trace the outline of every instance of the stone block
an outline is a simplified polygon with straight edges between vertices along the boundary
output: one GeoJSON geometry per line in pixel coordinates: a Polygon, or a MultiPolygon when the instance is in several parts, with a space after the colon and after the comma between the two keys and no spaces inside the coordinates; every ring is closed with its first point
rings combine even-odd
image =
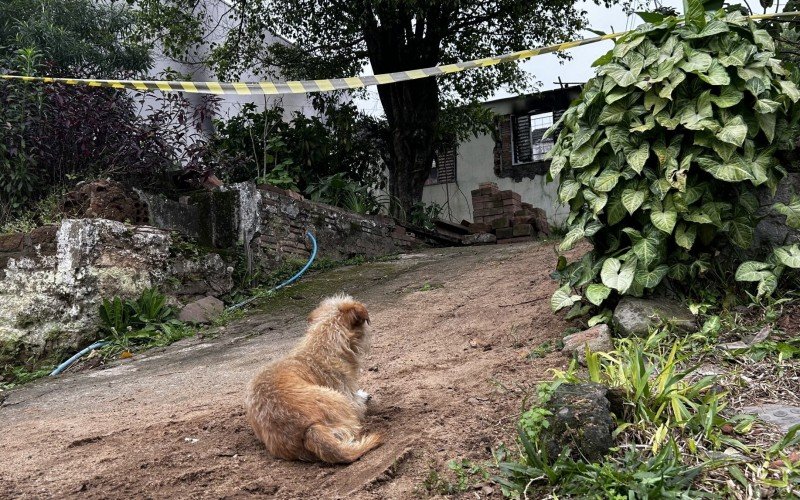
{"type": "Polygon", "coordinates": [[[0,235],[0,252],[15,252],[23,250],[24,233],[14,233],[8,234],[0,235]]]}
{"type": "Polygon", "coordinates": [[[519,243],[524,242],[529,242],[533,240],[534,239],[530,236],[525,236],[521,237],[512,237],[500,240],[498,240],[498,243],[507,244],[519,243]]]}
{"type": "Polygon", "coordinates": [[[533,233],[533,226],[530,224],[518,224],[513,227],[513,237],[527,236],[531,236],[533,233]]]}
{"type": "Polygon", "coordinates": [[[587,346],[591,352],[608,352],[613,350],[613,346],[609,327],[605,324],[601,324],[580,332],[569,335],[563,338],[563,342],[564,346],[562,350],[565,354],[574,357],[583,365],[585,365],[586,357],[585,351],[587,346]]]}
{"type": "Polygon", "coordinates": [[[648,334],[650,329],[657,326],[662,322],[668,322],[684,333],[695,333],[698,328],[695,318],[687,308],[672,300],[664,298],[652,299],[646,299],[630,297],[624,297],[619,303],[613,313],[613,321],[615,329],[620,336],[644,336],[648,334]]]}
{"type": "Polygon", "coordinates": [[[472,234],[464,236],[462,240],[464,245],[478,245],[493,244],[497,242],[497,238],[495,235],[488,233],[479,233],[477,234],[472,234]]]}
{"type": "Polygon", "coordinates": [[[513,228],[508,227],[504,228],[496,229],[495,234],[496,235],[498,240],[506,240],[513,237],[513,228]]]}
{"type": "Polygon", "coordinates": [[[492,228],[494,229],[498,229],[507,228],[511,226],[509,219],[506,217],[501,217],[494,220],[493,220],[492,224],[492,228]]]}

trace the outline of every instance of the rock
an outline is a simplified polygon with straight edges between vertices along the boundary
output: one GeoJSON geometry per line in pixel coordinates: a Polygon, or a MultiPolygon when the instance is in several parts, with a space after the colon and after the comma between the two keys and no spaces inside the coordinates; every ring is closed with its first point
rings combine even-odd
{"type": "Polygon", "coordinates": [[[148,214],[147,207],[139,198],[137,194],[118,182],[106,179],[102,179],[80,185],[76,190],[68,193],[62,201],[60,207],[61,211],[69,217],[80,218],[97,218],[137,224],[148,224],[148,214]]]}
{"type": "Polygon", "coordinates": [[[224,311],[224,302],[212,296],[208,296],[188,304],[182,308],[179,314],[179,319],[184,322],[198,324],[205,324],[210,323],[224,311]]]}
{"type": "Polygon", "coordinates": [[[497,242],[497,237],[490,233],[479,233],[477,234],[465,235],[462,240],[464,245],[478,245],[493,244],[497,242]]]}
{"type": "Polygon", "coordinates": [[[546,213],[543,209],[539,208],[532,208],[531,210],[533,214],[532,219],[532,223],[536,232],[544,236],[548,236],[552,233],[548,222],[546,213]]]}
{"type": "Polygon", "coordinates": [[[791,228],[786,223],[786,216],[778,213],[772,208],[775,203],[789,204],[793,194],[800,196],[800,173],[791,173],[779,182],[774,198],[767,188],[759,190],[758,197],[760,208],[758,214],[761,218],[755,229],[754,236],[754,242],[752,248],[755,252],[752,256],[763,255],[764,250],[771,246],[787,245],[800,242],[800,230],[791,228]]]}
{"type": "Polygon", "coordinates": [[[563,340],[564,346],[562,350],[565,354],[576,357],[580,364],[585,366],[586,356],[585,351],[586,345],[592,352],[608,352],[613,350],[613,346],[610,333],[610,328],[604,324],[600,324],[581,332],[576,333],[566,336],[563,340]]]}
{"type": "Polygon", "coordinates": [[[653,299],[645,299],[629,297],[625,297],[618,304],[613,315],[613,323],[619,335],[627,337],[647,335],[651,327],[656,327],[662,320],[671,323],[679,330],[685,333],[694,333],[698,329],[695,318],[688,309],[676,302],[665,298],[653,299]]]}
{"type": "Polygon", "coordinates": [[[742,413],[755,414],[764,421],[777,426],[785,433],[793,426],[800,424],[800,407],[780,404],[763,404],[765,405],[746,407],[742,409],[742,413]]]}
{"type": "Polygon", "coordinates": [[[548,417],[550,426],[541,431],[541,436],[550,461],[554,461],[565,447],[569,447],[571,456],[577,460],[597,461],[607,454],[613,443],[612,433],[615,427],[610,410],[610,403],[607,398],[608,388],[600,384],[588,382],[576,384],[564,384],[558,387],[549,401],[545,404],[545,408],[553,414],[548,417]]]}
{"type": "Polygon", "coordinates": [[[138,296],[145,288],[158,287],[161,291],[179,298],[227,293],[233,285],[229,264],[219,255],[176,239],[170,232],[146,226],[130,226],[113,220],[88,219],[64,219],[59,226],[43,226],[24,235],[21,251],[0,252],[0,373],[5,367],[48,357],[59,358],[89,344],[98,339],[99,307],[103,299],[130,299],[138,296]]]}

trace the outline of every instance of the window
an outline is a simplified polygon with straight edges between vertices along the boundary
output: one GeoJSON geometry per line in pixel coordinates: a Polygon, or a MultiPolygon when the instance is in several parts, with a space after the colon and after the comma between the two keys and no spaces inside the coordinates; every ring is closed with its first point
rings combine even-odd
{"type": "Polygon", "coordinates": [[[546,155],[554,145],[554,138],[551,136],[546,139],[542,139],[544,134],[553,124],[553,113],[549,112],[530,116],[531,130],[532,161],[543,161],[546,155]]]}
{"type": "Polygon", "coordinates": [[[456,147],[451,147],[446,149],[437,151],[435,153],[428,179],[426,180],[425,185],[440,184],[455,182],[456,178],[456,147]]]}
{"type": "Polygon", "coordinates": [[[516,116],[512,117],[513,137],[513,160],[514,164],[544,161],[546,153],[554,146],[554,141],[553,136],[543,140],[543,134],[554,124],[554,113],[551,112],[528,115],[516,116]]]}

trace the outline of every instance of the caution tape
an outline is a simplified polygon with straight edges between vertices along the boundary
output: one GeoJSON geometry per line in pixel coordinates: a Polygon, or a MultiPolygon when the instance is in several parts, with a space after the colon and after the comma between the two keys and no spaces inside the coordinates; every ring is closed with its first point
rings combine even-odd
{"type": "MultiPolygon", "coordinates": [[[[124,80],[86,79],[23,76],[17,75],[0,75],[0,79],[45,83],[55,83],[145,91],[182,92],[198,94],[263,95],[297,94],[357,89],[372,86],[408,81],[456,73],[471,69],[487,67],[534,57],[545,54],[559,52],[574,48],[620,37],[632,32],[626,31],[566,42],[535,49],[524,50],[496,56],[426,68],[375,75],[345,78],[276,82],[204,82],[182,81],[124,80]]],[[[780,13],[748,16],[755,20],[799,16],[800,12],[780,13]]]]}

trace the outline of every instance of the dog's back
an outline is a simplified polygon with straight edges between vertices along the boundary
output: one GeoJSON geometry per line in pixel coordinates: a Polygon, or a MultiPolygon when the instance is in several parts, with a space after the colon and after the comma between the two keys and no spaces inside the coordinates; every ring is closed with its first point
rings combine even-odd
{"type": "Polygon", "coordinates": [[[265,368],[250,383],[247,393],[246,405],[248,421],[271,455],[288,460],[321,460],[331,463],[349,463],[380,444],[380,436],[373,434],[359,438],[365,408],[362,400],[355,396],[355,381],[361,354],[360,346],[364,336],[364,322],[369,320],[365,307],[346,296],[326,300],[311,316],[315,320],[302,344],[287,357],[265,368]],[[352,337],[342,342],[341,335],[352,337]]]}

